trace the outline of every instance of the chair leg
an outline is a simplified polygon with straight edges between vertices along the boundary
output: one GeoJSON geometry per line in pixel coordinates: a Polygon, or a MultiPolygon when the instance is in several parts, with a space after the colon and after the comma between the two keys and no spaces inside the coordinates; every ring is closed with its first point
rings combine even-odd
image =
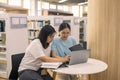
{"type": "Polygon", "coordinates": [[[56,74],[58,73],[54,72],[53,73],[53,79],[55,80],[56,78],[56,74]]]}
{"type": "Polygon", "coordinates": [[[56,78],[57,73],[51,70],[52,69],[47,69],[47,71],[53,78],[53,80],[57,79],[56,78]]]}

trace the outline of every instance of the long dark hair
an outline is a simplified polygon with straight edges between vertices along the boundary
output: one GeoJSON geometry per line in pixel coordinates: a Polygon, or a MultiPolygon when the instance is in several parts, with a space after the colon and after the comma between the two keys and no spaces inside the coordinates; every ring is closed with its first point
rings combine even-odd
{"type": "Polygon", "coordinates": [[[64,29],[66,28],[70,28],[69,29],[71,32],[71,28],[69,24],[67,23],[61,23],[58,30],[59,32],[64,29]]]}
{"type": "Polygon", "coordinates": [[[47,43],[47,38],[50,34],[51,35],[56,32],[54,28],[50,25],[45,25],[40,31],[39,36],[38,34],[38,39],[39,39],[44,49],[46,49],[49,45],[49,43],[47,43]]]}

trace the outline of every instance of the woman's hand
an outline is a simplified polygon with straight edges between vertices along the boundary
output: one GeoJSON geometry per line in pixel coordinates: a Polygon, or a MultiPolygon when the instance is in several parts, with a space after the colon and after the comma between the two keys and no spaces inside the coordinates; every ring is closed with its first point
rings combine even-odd
{"type": "Polygon", "coordinates": [[[63,62],[66,62],[70,60],[70,55],[66,55],[68,56],[63,57],[63,62]]]}

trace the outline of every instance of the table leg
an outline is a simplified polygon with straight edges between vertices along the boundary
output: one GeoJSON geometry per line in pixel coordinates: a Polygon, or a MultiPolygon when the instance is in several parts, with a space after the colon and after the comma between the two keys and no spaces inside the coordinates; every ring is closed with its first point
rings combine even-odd
{"type": "Polygon", "coordinates": [[[89,76],[89,80],[91,80],[91,75],[89,73],[88,78],[89,76]]]}
{"type": "Polygon", "coordinates": [[[90,75],[81,75],[81,76],[80,80],[90,80],[90,75]]]}

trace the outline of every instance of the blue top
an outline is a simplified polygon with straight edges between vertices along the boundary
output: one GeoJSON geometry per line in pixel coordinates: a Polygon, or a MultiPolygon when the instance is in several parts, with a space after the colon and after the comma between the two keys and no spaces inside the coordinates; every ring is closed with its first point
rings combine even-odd
{"type": "Polygon", "coordinates": [[[56,51],[57,55],[61,57],[67,56],[66,55],[71,53],[72,52],[68,49],[74,45],[76,45],[76,43],[75,39],[74,39],[70,36],[66,39],[68,40],[63,40],[59,37],[54,38],[54,40],[52,42],[51,49],[56,51]]]}

